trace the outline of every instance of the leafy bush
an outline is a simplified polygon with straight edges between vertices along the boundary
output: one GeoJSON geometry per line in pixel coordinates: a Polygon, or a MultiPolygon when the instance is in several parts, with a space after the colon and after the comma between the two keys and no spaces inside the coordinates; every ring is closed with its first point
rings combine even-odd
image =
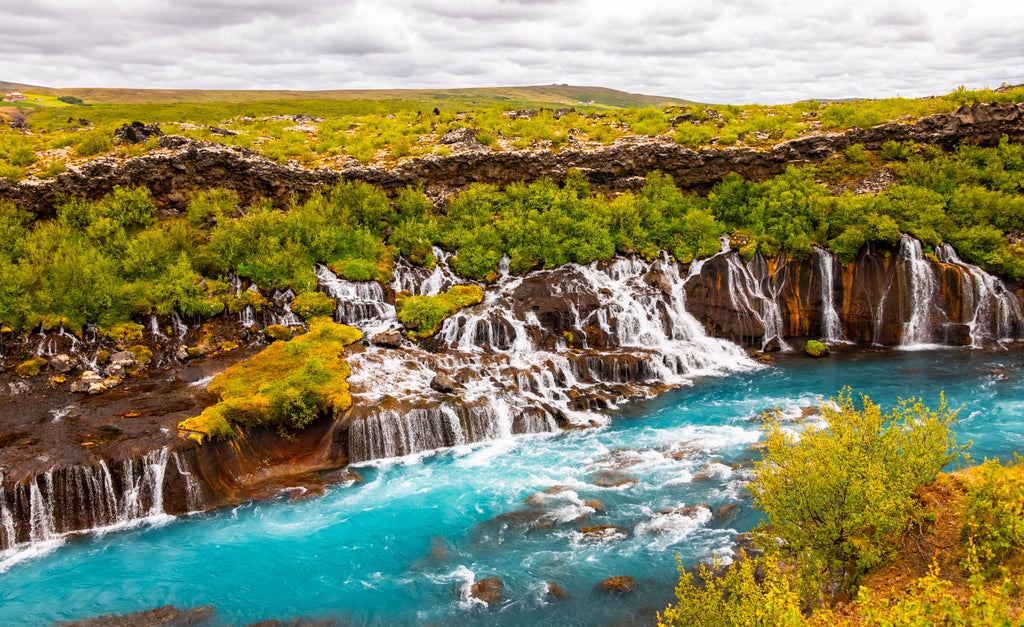
{"type": "Polygon", "coordinates": [[[59,101],[71,105],[85,105],[84,101],[80,98],[74,96],[66,95],[58,96],[57,99],[59,101]]]}
{"type": "Polygon", "coordinates": [[[76,153],[80,156],[87,157],[110,151],[113,146],[111,137],[107,132],[100,130],[94,130],[84,134],[76,147],[76,153]]]}
{"type": "Polygon", "coordinates": [[[727,566],[719,577],[705,565],[689,573],[680,565],[681,577],[675,591],[676,602],[658,615],[658,627],[714,626],[718,627],[781,626],[798,626],[806,624],[801,612],[799,595],[792,585],[791,577],[784,570],[775,556],[769,554],[762,559],[751,559],[741,552],[736,562],[727,566]],[[699,585],[695,585],[694,578],[699,579],[699,585]]]}
{"type": "Polygon", "coordinates": [[[978,560],[990,572],[1012,558],[1020,560],[1024,551],[1024,464],[1019,456],[1015,464],[1004,467],[996,460],[989,460],[979,468],[980,480],[970,485],[964,508],[965,519],[963,533],[979,550],[978,560]]]}
{"type": "Polygon", "coordinates": [[[914,498],[914,488],[933,479],[943,466],[957,459],[965,447],[957,446],[952,428],[958,411],[948,409],[943,398],[934,412],[915,399],[904,400],[886,413],[864,395],[861,409],[856,406],[848,388],[820,408],[825,428],[808,426],[798,435],[777,421],[768,423],[766,453],[756,465],[757,476],[750,488],[756,506],[767,514],[769,527],[762,533],[778,538],[781,543],[765,542],[766,546],[777,547],[785,563],[792,565],[815,591],[835,585],[839,590],[854,593],[863,574],[885,562],[899,544],[898,539],[920,507],[914,498]]]}

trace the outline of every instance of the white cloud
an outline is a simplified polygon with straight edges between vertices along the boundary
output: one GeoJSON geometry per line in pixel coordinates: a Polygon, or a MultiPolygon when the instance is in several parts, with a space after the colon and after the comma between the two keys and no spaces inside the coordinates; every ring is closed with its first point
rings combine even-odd
{"type": "Polygon", "coordinates": [[[36,0],[0,8],[0,56],[16,62],[0,65],[0,80],[59,86],[330,89],[339,88],[457,87],[561,83],[583,84],[717,102],[778,102],[813,97],[920,95],[949,91],[961,83],[972,87],[1024,81],[1024,40],[1017,27],[1024,22],[1024,6],[1004,5],[997,14],[959,0],[936,0],[925,5],[909,0],[867,0],[863,2],[764,0],[662,2],[594,0],[305,0],[299,4],[268,0],[104,0],[36,0]]]}

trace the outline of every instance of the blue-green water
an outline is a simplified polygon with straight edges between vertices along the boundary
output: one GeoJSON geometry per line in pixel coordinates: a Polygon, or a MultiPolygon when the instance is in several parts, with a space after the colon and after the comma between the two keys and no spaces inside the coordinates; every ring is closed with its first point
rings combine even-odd
{"type": "Polygon", "coordinates": [[[213,604],[221,624],[240,624],[273,618],[333,618],[345,623],[385,625],[425,624],[572,625],[635,624],[647,621],[672,598],[678,553],[687,565],[727,550],[734,535],[757,523],[742,490],[746,470],[729,466],[750,458],[749,447],[758,437],[758,424],[750,419],[765,408],[807,406],[847,385],[884,404],[915,394],[934,406],[942,389],[951,405],[964,405],[958,430],[962,439],[973,439],[975,459],[1024,452],[1024,353],[945,350],[941,351],[835,355],[822,361],[787,355],[773,368],[703,382],[627,408],[603,428],[500,442],[363,468],[364,483],[331,489],[323,497],[249,504],[230,510],[73,542],[42,556],[11,565],[0,576],[0,624],[46,625],[54,621],[141,610],[166,604],[188,607],[213,604]],[[494,575],[504,580],[503,602],[489,609],[466,599],[467,581],[494,575]],[[637,594],[611,598],[594,591],[595,584],[612,575],[631,575],[638,581],[637,594]],[[738,502],[740,514],[724,519],[670,513],[673,508],[700,502],[716,508],[738,502]],[[578,530],[584,525],[616,524],[628,533],[590,540],[578,530]],[[569,595],[559,602],[545,597],[547,581],[557,582],[569,595]],[[625,476],[637,481],[616,487],[597,486],[625,476]],[[553,493],[527,498],[552,486],[563,486],[553,493]]]}

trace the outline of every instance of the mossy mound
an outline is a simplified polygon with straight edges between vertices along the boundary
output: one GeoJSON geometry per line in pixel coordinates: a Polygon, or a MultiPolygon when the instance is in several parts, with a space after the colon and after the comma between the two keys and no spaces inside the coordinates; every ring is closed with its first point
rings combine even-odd
{"type": "Polygon", "coordinates": [[[327,316],[332,316],[338,304],[327,295],[321,292],[308,292],[299,295],[294,298],[291,304],[291,310],[305,321],[313,318],[327,316]]]}
{"type": "Polygon", "coordinates": [[[828,354],[829,350],[828,346],[822,342],[817,340],[809,340],[805,347],[805,353],[813,357],[821,357],[828,354]]]}
{"type": "Polygon", "coordinates": [[[44,357],[37,357],[23,362],[16,366],[15,371],[16,375],[22,378],[32,377],[38,375],[48,362],[44,357]]]}
{"type": "Polygon", "coordinates": [[[409,336],[413,340],[430,336],[437,332],[444,320],[462,308],[480,303],[483,299],[483,288],[477,285],[455,285],[445,292],[430,296],[423,295],[413,296],[406,293],[400,294],[396,301],[397,317],[410,331],[409,336]]]}
{"type": "Polygon", "coordinates": [[[200,441],[210,438],[229,437],[236,426],[259,426],[276,428],[283,436],[303,429],[319,416],[346,410],[352,405],[347,381],[349,366],[342,356],[345,347],[363,336],[358,329],[335,323],[327,318],[315,318],[310,323],[310,332],[287,342],[276,342],[247,361],[232,366],[214,378],[207,389],[220,398],[219,402],[203,411],[200,415],[178,423],[179,430],[200,441]]]}

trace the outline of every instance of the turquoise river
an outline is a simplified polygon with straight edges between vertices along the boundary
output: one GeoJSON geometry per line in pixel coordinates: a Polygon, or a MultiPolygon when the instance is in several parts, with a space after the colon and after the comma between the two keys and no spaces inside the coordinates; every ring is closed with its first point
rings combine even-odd
{"type": "Polygon", "coordinates": [[[670,601],[677,578],[676,555],[687,565],[729,554],[734,537],[758,522],[742,487],[749,476],[750,446],[759,439],[758,413],[775,406],[793,414],[848,386],[887,406],[900,397],[918,396],[934,407],[942,390],[952,406],[963,406],[957,431],[961,440],[973,440],[972,456],[1009,458],[1024,449],[1024,352],[953,349],[932,351],[851,352],[817,360],[794,354],[780,356],[775,366],[703,381],[618,411],[608,425],[594,429],[506,440],[362,466],[363,483],[330,488],[325,495],[302,499],[292,495],[207,514],[147,521],[136,528],[80,538],[55,547],[37,547],[1,556],[0,566],[0,625],[38,625],[172,604],[179,607],[216,606],[215,625],[238,625],[269,619],[331,619],[345,625],[602,625],[651,623],[657,610],[670,601]],[[504,580],[502,601],[488,607],[468,597],[471,582],[494,575],[504,580]],[[609,597],[594,590],[599,581],[614,575],[632,575],[639,586],[635,594],[609,597]],[[545,588],[553,580],[568,594],[563,600],[548,599],[545,588]],[[583,526],[616,525],[601,533],[582,534],[583,526]],[[681,512],[680,506],[702,503],[711,507],[681,512]]]}

